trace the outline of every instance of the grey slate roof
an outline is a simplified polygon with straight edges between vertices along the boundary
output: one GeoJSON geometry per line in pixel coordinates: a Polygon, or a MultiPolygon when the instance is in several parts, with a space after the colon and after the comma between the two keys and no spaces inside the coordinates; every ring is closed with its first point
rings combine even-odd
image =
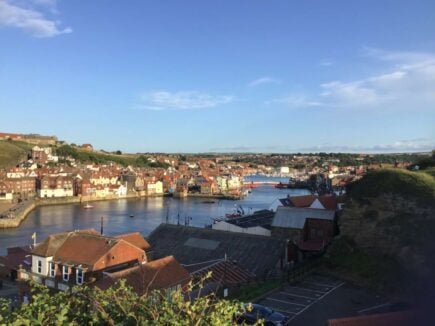
{"type": "Polygon", "coordinates": [[[274,218],[272,222],[272,227],[276,227],[298,229],[303,229],[307,218],[327,220],[333,221],[335,217],[335,211],[333,210],[314,209],[308,208],[301,208],[291,207],[279,206],[275,214],[274,218]]]}
{"type": "Polygon", "coordinates": [[[181,264],[186,265],[199,263],[218,259],[222,259],[227,255],[228,260],[237,262],[240,267],[248,271],[258,277],[263,277],[272,272],[285,254],[285,242],[281,240],[269,237],[216,230],[192,227],[179,226],[166,224],[161,224],[148,238],[152,248],[153,258],[156,259],[169,255],[173,255],[181,264]],[[210,243],[217,244],[216,246],[207,245],[210,243]],[[207,240],[202,243],[198,239],[207,240]]]}

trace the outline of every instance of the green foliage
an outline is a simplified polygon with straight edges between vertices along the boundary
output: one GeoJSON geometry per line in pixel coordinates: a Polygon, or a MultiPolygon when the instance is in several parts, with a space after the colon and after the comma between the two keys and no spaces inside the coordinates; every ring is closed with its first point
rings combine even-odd
{"type": "Polygon", "coordinates": [[[421,204],[426,205],[435,205],[435,179],[430,174],[413,172],[397,169],[383,169],[368,173],[360,180],[350,185],[349,189],[348,189],[350,197],[358,200],[363,200],[367,198],[375,198],[381,195],[390,194],[395,195],[399,195],[404,198],[410,199],[414,199],[421,204]]]}
{"type": "Polygon", "coordinates": [[[369,287],[380,292],[392,292],[398,284],[405,279],[406,272],[394,259],[388,256],[382,256],[373,254],[369,254],[361,250],[355,245],[351,239],[342,236],[334,241],[332,245],[329,249],[328,254],[324,260],[326,267],[343,274],[347,278],[360,285],[369,287]]]}
{"type": "Polygon", "coordinates": [[[0,141],[0,168],[15,166],[16,165],[27,158],[27,154],[28,150],[23,146],[22,146],[21,142],[9,141],[0,141]]]}
{"type": "Polygon", "coordinates": [[[278,280],[274,280],[259,284],[252,284],[244,286],[241,288],[237,296],[238,299],[245,302],[250,302],[258,297],[282,286],[282,281],[278,280]]]}
{"type": "Polygon", "coordinates": [[[167,169],[170,165],[164,162],[158,162],[160,161],[154,162],[150,162],[146,156],[145,155],[141,155],[135,159],[135,165],[141,167],[161,168],[167,169]]]}
{"type": "Polygon", "coordinates": [[[235,314],[244,310],[243,305],[235,301],[219,300],[212,295],[201,296],[192,301],[186,300],[184,293],[180,290],[169,293],[162,291],[154,291],[143,296],[138,295],[122,280],[118,284],[104,291],[97,288],[91,288],[84,286],[73,288],[72,294],[63,292],[50,293],[48,289],[42,285],[32,284],[32,301],[26,305],[22,305],[12,312],[9,308],[10,302],[4,299],[0,299],[0,324],[21,325],[199,325],[231,325],[235,314]]]}

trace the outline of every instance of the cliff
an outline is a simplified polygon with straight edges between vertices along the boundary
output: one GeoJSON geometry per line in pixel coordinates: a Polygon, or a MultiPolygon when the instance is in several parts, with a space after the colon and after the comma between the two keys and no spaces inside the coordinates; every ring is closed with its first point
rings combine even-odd
{"type": "Polygon", "coordinates": [[[339,220],[340,235],[329,251],[329,265],[336,270],[345,273],[362,284],[372,286],[388,292],[405,292],[409,290],[424,287],[427,280],[432,278],[435,268],[435,260],[433,256],[435,252],[435,181],[434,177],[423,172],[413,172],[395,169],[387,169],[370,173],[350,187],[348,194],[349,198],[339,220]]]}

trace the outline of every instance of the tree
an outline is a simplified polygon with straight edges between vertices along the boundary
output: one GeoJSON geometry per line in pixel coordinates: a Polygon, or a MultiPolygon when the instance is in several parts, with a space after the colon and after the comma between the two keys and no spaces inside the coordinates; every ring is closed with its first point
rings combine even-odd
{"type": "MultiPolygon", "coordinates": [[[[220,300],[213,295],[199,296],[192,301],[186,299],[185,295],[180,289],[169,294],[164,291],[153,291],[143,296],[139,296],[122,280],[114,286],[106,290],[84,286],[74,287],[72,293],[60,292],[53,294],[44,286],[35,283],[31,284],[32,290],[32,301],[28,304],[23,304],[14,310],[10,309],[11,303],[8,299],[0,299],[0,324],[27,325],[141,325],[232,325],[236,313],[244,310],[243,305],[235,301],[220,300]]],[[[194,289],[191,284],[189,290],[194,289]]],[[[200,284],[199,291],[203,288],[200,284]]]]}
{"type": "Polygon", "coordinates": [[[123,153],[119,150],[118,150],[114,153],[117,155],[121,155],[123,153]]]}

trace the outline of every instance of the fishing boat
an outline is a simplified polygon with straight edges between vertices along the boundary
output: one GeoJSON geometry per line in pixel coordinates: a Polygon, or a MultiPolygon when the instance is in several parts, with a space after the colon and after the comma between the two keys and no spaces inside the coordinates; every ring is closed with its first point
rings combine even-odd
{"type": "Polygon", "coordinates": [[[280,182],[273,187],[280,189],[285,189],[289,188],[289,185],[288,184],[284,184],[281,182],[280,182]]]}
{"type": "Polygon", "coordinates": [[[82,207],[85,209],[90,209],[94,207],[88,203],[85,203],[87,204],[82,207]]]}

